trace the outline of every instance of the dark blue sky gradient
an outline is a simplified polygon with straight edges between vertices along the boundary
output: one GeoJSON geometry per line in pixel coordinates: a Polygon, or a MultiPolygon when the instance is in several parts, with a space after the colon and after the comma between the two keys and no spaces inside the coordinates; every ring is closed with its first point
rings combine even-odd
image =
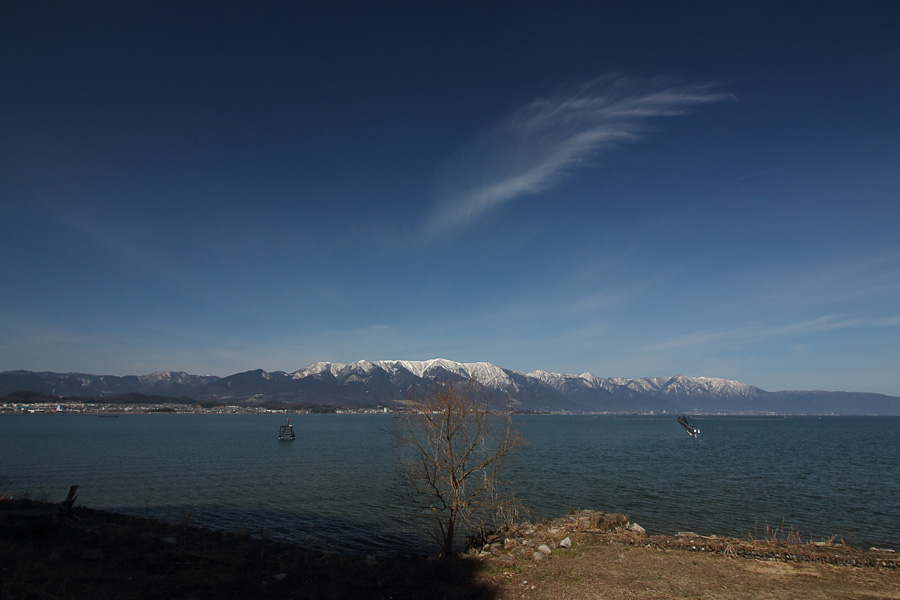
{"type": "Polygon", "coordinates": [[[767,388],[850,389],[900,395],[900,109],[900,3],[884,2],[681,2],[561,3],[409,2],[8,2],[0,14],[0,241],[3,293],[0,299],[0,368],[128,374],[165,370],[224,375],[253,368],[291,371],[318,360],[449,358],[465,362],[488,361],[508,368],[631,377],[682,374],[726,377],[767,388]]]}

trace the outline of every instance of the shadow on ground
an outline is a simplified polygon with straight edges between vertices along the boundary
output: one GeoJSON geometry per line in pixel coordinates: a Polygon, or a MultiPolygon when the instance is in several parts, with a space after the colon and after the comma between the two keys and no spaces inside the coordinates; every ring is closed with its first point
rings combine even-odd
{"type": "Polygon", "coordinates": [[[495,591],[475,582],[479,562],[463,560],[431,560],[420,557],[377,559],[336,555],[274,541],[257,539],[241,533],[223,533],[177,524],[76,507],[71,516],[51,515],[8,516],[16,509],[35,509],[45,505],[30,500],[0,503],[0,539],[0,598],[118,598],[316,598],[355,599],[400,598],[492,599],[495,591]]]}

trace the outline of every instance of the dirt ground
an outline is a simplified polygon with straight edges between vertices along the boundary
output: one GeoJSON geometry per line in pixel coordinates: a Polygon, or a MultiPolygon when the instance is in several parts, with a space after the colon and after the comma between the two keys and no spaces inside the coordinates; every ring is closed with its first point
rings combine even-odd
{"type": "Polygon", "coordinates": [[[493,560],[490,574],[485,573],[498,600],[528,599],[693,599],[842,599],[870,600],[900,599],[900,572],[894,555],[894,562],[865,561],[871,566],[850,566],[846,564],[830,564],[821,560],[833,552],[836,563],[853,562],[870,555],[865,551],[828,547],[815,549],[820,559],[801,560],[765,557],[774,554],[804,557],[810,554],[805,546],[741,542],[748,547],[756,546],[759,557],[724,554],[701,550],[699,544],[668,544],[671,538],[645,538],[645,543],[636,545],[618,535],[575,535],[573,548],[566,550],[555,550],[551,559],[534,564],[503,565],[493,560]]]}
{"type": "Polygon", "coordinates": [[[503,600],[522,599],[770,599],[775,598],[900,599],[900,557],[895,553],[866,551],[839,546],[819,546],[718,538],[643,536],[629,532],[565,531],[573,543],[571,548],[556,547],[545,560],[511,560],[490,555],[447,560],[416,557],[347,557],[275,542],[242,532],[215,532],[192,527],[187,523],[167,523],[76,507],[70,517],[51,513],[12,517],[14,509],[43,508],[35,504],[0,504],[0,597],[4,600],[83,598],[173,598],[230,598],[441,599],[503,600]]]}

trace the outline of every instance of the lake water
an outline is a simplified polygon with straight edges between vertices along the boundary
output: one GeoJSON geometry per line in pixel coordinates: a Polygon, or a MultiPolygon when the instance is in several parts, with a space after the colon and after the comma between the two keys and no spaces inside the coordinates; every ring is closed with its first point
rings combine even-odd
{"type": "MultiPolygon", "coordinates": [[[[177,520],[190,516],[193,523],[218,529],[237,530],[337,550],[390,552],[431,550],[432,543],[398,499],[391,415],[296,415],[291,418],[299,438],[291,442],[276,440],[282,415],[194,415],[152,414],[102,418],[95,415],[57,414],[0,417],[0,493],[59,500],[73,483],[80,485],[78,505],[177,520]]],[[[575,507],[625,513],[652,533],[684,531],[745,537],[750,533],[764,534],[766,526],[792,528],[805,540],[836,537],[856,546],[900,549],[900,417],[712,417],[695,419],[702,432],[700,439],[689,438],[672,417],[553,416],[517,416],[516,425],[528,442],[508,472],[533,519],[560,516],[575,507]]]]}

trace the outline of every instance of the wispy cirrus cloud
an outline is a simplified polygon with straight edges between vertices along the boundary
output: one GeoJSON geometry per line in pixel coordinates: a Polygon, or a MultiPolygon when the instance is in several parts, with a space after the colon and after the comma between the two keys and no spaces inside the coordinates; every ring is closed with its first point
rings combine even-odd
{"type": "Polygon", "coordinates": [[[681,115],[698,105],[732,99],[733,95],[716,91],[714,86],[706,84],[681,84],[663,80],[644,80],[607,76],[586,83],[573,90],[539,99],[521,108],[477,138],[468,149],[447,165],[437,195],[437,201],[428,219],[427,230],[431,233],[445,231],[471,223],[491,209],[526,195],[545,192],[576,167],[601,152],[638,139],[648,128],[649,121],[655,118],[681,115]]]}
{"type": "Polygon", "coordinates": [[[854,328],[883,328],[900,326],[900,316],[855,318],[839,320],[831,316],[825,316],[800,322],[764,327],[750,325],[726,330],[707,330],[693,332],[653,344],[648,349],[655,351],[690,347],[721,343],[738,344],[794,336],[799,336],[821,332],[854,328]]]}

